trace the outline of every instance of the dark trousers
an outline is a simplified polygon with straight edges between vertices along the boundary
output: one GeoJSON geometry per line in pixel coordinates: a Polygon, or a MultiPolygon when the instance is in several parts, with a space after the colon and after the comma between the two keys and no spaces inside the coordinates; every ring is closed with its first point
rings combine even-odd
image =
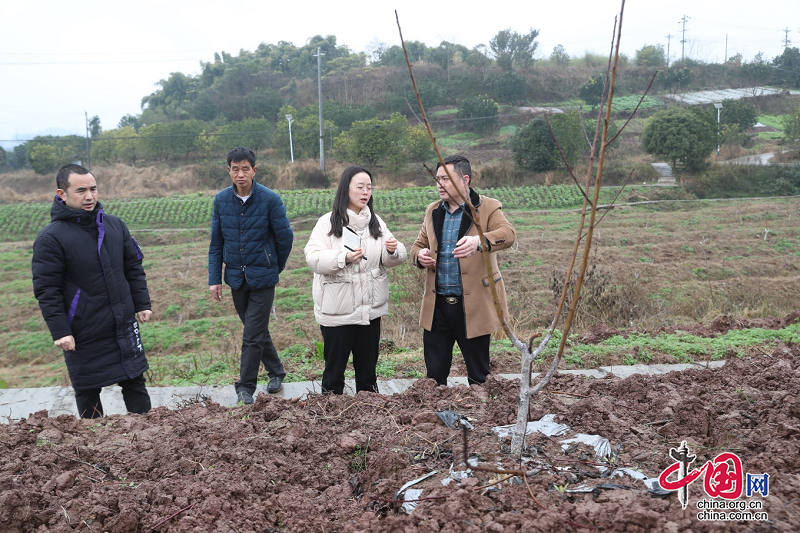
{"type": "Polygon", "coordinates": [[[242,338],[242,349],[240,365],[240,378],[235,384],[235,389],[237,393],[241,391],[255,394],[257,381],[260,364],[263,364],[270,378],[277,377],[284,378],[286,373],[272,341],[268,328],[274,297],[274,287],[257,290],[252,290],[245,280],[239,289],[232,289],[232,297],[235,308],[244,326],[242,338]]]}
{"type": "Polygon", "coordinates": [[[350,355],[352,351],[355,376],[356,392],[363,391],[378,392],[376,370],[379,350],[381,317],[372,320],[368,325],[349,325],[334,327],[320,326],[324,342],[324,354],[325,366],[322,379],[322,391],[337,394],[343,394],[345,381],[344,375],[350,355]]]}
{"type": "Polygon", "coordinates": [[[451,367],[454,343],[457,342],[461,350],[467,371],[469,384],[483,384],[489,374],[489,351],[491,335],[485,335],[468,339],[466,333],[466,323],[462,297],[458,297],[458,302],[454,304],[447,303],[445,297],[437,295],[431,330],[423,332],[424,357],[427,371],[427,377],[435,379],[439,385],[446,385],[451,367]]]}
{"type": "MultiPolygon", "coordinates": [[[[145,385],[146,381],[143,374],[137,377],[117,383],[122,389],[122,396],[128,412],[132,413],[143,414],[148,412],[151,408],[151,401],[145,385]]],[[[100,398],[101,388],[96,389],[80,390],[74,390],[79,416],[87,419],[103,417],[103,407],[100,398]]]]}

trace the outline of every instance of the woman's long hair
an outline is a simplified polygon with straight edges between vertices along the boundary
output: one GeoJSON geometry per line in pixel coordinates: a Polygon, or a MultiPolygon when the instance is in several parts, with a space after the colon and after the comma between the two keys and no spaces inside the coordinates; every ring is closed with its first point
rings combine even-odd
{"type": "MultiPolygon", "coordinates": [[[[363,172],[370,176],[370,180],[374,180],[373,176],[367,169],[357,166],[349,166],[343,171],[333,204],[331,216],[331,229],[328,235],[333,235],[341,238],[344,226],[349,225],[349,218],[347,212],[349,205],[349,188],[352,178],[357,174],[363,172]]],[[[371,195],[367,203],[371,216],[369,224],[370,235],[376,240],[383,235],[378,221],[373,209],[373,197],[371,195]]]]}

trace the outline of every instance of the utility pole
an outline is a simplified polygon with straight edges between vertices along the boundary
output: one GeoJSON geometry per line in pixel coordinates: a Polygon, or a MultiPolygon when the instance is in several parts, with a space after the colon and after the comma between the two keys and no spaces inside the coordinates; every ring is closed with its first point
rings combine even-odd
{"type": "Polygon", "coordinates": [[[718,139],[717,148],[717,157],[719,157],[720,153],[720,137],[721,133],[720,128],[720,113],[723,106],[721,103],[714,103],[715,107],[717,110],[718,130],[717,141],[718,139]]]}
{"type": "Polygon", "coordinates": [[[728,35],[726,32],[725,47],[725,52],[724,59],[723,63],[727,63],[727,55],[728,39],[728,35]]]}
{"type": "Polygon", "coordinates": [[[682,37],[681,41],[682,47],[682,57],[681,62],[685,61],[685,43],[686,41],[685,36],[686,28],[686,24],[690,17],[684,15],[679,23],[680,25],[682,22],[682,37]]]}
{"type": "Polygon", "coordinates": [[[289,134],[290,148],[290,152],[291,162],[294,163],[293,151],[292,132],[291,127],[293,120],[292,115],[290,114],[286,114],[285,116],[288,122],[289,134]]]}
{"type": "Polygon", "coordinates": [[[323,173],[325,169],[324,158],[324,144],[323,121],[322,96],[321,93],[321,56],[326,55],[320,51],[320,47],[318,46],[316,55],[317,59],[318,75],[318,89],[319,111],[319,132],[320,154],[320,166],[323,173]]]}
{"type": "Polygon", "coordinates": [[[86,137],[86,143],[87,161],[86,168],[91,170],[90,148],[89,125],[88,116],[88,112],[85,111],[85,115],[86,137]]]}
{"type": "Polygon", "coordinates": [[[784,48],[788,48],[791,43],[791,42],[788,38],[788,34],[791,30],[788,29],[788,27],[783,30],[785,33],[784,43],[784,48]]]}
{"type": "Polygon", "coordinates": [[[666,38],[668,39],[667,56],[666,58],[667,68],[669,68],[670,54],[670,44],[672,36],[671,34],[669,35],[667,35],[666,38]]]}

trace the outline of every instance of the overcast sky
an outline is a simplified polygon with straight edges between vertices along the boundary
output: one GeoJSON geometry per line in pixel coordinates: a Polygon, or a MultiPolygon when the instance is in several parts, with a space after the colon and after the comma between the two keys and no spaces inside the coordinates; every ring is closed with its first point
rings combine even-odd
{"type": "MultiPolygon", "coordinates": [[[[435,46],[444,40],[470,47],[487,43],[499,31],[507,28],[522,33],[538,29],[539,57],[547,57],[558,43],[574,58],[587,51],[608,54],[614,18],[619,14],[619,0],[503,0],[447,2],[424,0],[385,1],[381,0],[240,1],[233,3],[203,0],[0,0],[0,141],[29,139],[36,134],[85,134],[84,112],[99,116],[104,129],[114,129],[123,115],[140,113],[141,98],[157,89],[156,83],[174,71],[197,75],[200,61],[211,61],[215,52],[225,51],[236,55],[240,49],[253,50],[262,42],[273,43],[284,40],[301,47],[312,35],[336,35],[338,44],[347,46],[354,52],[366,51],[376,40],[391,46],[400,43],[394,11],[398,12],[404,38],[435,46]]],[[[740,52],[749,61],[760,51],[769,59],[782,53],[786,28],[792,46],[800,46],[800,0],[628,0],[623,25],[621,51],[631,57],[645,44],[662,44],[673,60],[681,58],[682,17],[688,17],[685,27],[685,55],[702,61],[719,62],[728,57],[740,52]]]]}

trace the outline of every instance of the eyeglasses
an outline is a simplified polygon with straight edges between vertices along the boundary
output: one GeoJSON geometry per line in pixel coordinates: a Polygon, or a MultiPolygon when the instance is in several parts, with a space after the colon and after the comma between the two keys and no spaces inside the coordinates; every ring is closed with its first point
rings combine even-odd
{"type": "MultiPolygon", "coordinates": [[[[446,175],[444,176],[435,176],[434,178],[436,182],[441,184],[441,183],[445,182],[446,183],[450,182],[450,178],[446,175]]],[[[453,176],[454,180],[459,178],[458,174],[453,176]]]]}
{"type": "MultiPolygon", "coordinates": [[[[354,187],[356,191],[360,194],[364,192],[365,191],[369,194],[373,193],[374,188],[370,186],[366,187],[360,185],[355,187],[354,187]]],[[[352,186],[350,187],[353,188],[352,186]]]]}

